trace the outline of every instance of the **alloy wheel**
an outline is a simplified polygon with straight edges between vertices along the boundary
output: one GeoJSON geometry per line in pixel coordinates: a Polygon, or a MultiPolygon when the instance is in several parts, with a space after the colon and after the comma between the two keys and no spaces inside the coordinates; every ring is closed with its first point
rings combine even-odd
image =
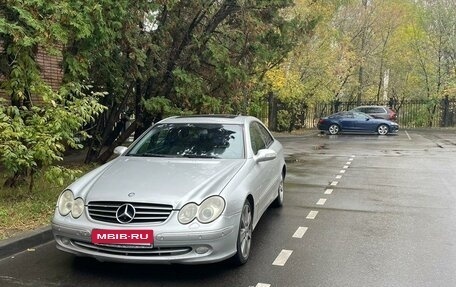
{"type": "Polygon", "coordinates": [[[240,224],[239,237],[240,251],[243,258],[247,259],[249,255],[250,251],[252,234],[252,215],[251,210],[250,203],[247,201],[244,205],[242,210],[240,224]]]}
{"type": "Polygon", "coordinates": [[[334,124],[330,125],[330,126],[328,130],[331,135],[335,135],[339,133],[339,126],[335,124],[334,124]]]}
{"type": "Polygon", "coordinates": [[[389,129],[387,125],[380,125],[377,130],[377,131],[379,135],[384,135],[388,134],[389,130],[389,129]]]}
{"type": "Polygon", "coordinates": [[[283,205],[284,197],[284,177],[282,173],[277,193],[277,196],[274,202],[273,201],[273,206],[276,207],[280,207],[283,205]]]}

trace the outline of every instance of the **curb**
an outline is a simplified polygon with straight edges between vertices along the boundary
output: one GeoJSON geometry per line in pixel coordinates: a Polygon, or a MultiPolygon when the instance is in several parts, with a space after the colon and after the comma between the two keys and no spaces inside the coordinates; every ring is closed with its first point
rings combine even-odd
{"type": "Polygon", "coordinates": [[[53,238],[52,230],[50,225],[33,230],[21,233],[16,236],[0,241],[0,259],[2,259],[25,250],[32,247],[45,243],[52,240],[53,238]]]}

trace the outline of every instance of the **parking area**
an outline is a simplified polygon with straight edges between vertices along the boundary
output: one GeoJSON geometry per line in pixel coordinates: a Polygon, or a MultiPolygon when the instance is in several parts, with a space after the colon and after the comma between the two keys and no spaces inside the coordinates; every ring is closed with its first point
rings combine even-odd
{"type": "Polygon", "coordinates": [[[307,221],[299,227],[306,228],[306,241],[303,252],[294,253],[299,262],[306,262],[303,273],[316,280],[308,279],[306,286],[453,286],[456,282],[456,254],[455,241],[456,197],[454,176],[456,167],[456,133],[452,130],[405,130],[394,136],[356,135],[310,135],[304,139],[311,144],[306,150],[296,139],[282,138],[289,155],[288,197],[294,209],[306,206],[317,214],[315,219],[307,221]]]}
{"type": "Polygon", "coordinates": [[[402,130],[396,136],[356,135],[320,135],[316,130],[297,136],[276,136],[285,146],[288,167],[284,207],[280,209],[269,208],[253,234],[251,260],[243,267],[234,267],[228,262],[202,266],[158,265],[136,265],[101,263],[91,259],[75,258],[56,250],[53,241],[0,261],[0,286],[247,286],[265,287],[275,286],[456,286],[456,176],[456,130],[424,130],[402,130]]]}

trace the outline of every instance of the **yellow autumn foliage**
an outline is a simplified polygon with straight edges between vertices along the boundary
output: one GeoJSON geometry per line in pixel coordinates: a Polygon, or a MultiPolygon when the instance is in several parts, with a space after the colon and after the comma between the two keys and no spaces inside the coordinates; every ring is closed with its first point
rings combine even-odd
{"type": "Polygon", "coordinates": [[[265,78],[267,83],[271,89],[276,95],[279,100],[285,102],[302,98],[304,94],[305,90],[303,83],[298,74],[292,71],[287,71],[285,67],[281,67],[270,70],[266,73],[265,78]]]}

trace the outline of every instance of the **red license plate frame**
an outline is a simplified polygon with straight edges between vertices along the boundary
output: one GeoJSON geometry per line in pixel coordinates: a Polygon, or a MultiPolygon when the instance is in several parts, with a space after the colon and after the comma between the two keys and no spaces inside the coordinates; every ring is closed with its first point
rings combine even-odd
{"type": "Polygon", "coordinates": [[[154,241],[153,230],[135,229],[93,229],[91,235],[92,244],[109,245],[109,244],[116,245],[142,245],[149,246],[153,245],[154,241]]]}

